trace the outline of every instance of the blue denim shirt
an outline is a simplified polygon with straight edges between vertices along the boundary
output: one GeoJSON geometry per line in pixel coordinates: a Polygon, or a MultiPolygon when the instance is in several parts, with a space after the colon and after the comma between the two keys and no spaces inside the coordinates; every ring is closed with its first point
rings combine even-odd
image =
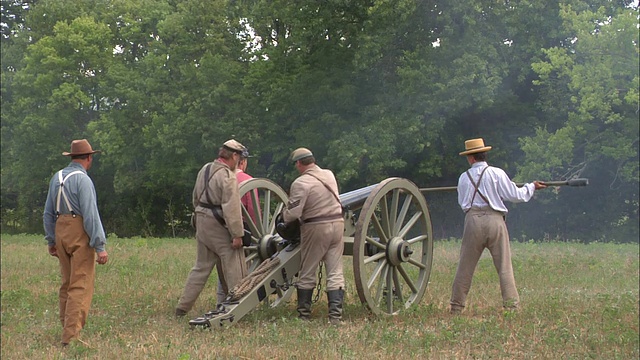
{"type": "MultiPolygon", "coordinates": [[[[67,167],[62,170],[63,178],[70,173],[79,170],[84,174],[77,174],[69,177],[65,182],[64,189],[75,214],[82,216],[84,228],[89,238],[89,245],[98,252],[105,251],[106,238],[97,207],[97,199],[94,184],[87,174],[85,169],[78,163],[72,161],[67,167]]],[[[50,247],[55,245],[55,232],[57,197],[60,185],[57,171],[50,181],[49,188],[44,210],[43,219],[45,234],[45,239],[50,247]]],[[[60,214],[67,214],[71,213],[67,206],[62,194],[60,195],[60,214]]]]}

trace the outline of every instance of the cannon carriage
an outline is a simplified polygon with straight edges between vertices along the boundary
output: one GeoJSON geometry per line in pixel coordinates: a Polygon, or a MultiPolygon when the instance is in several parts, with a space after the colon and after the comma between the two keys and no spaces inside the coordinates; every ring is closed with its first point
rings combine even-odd
{"type": "MultiPolygon", "coordinates": [[[[360,301],[376,314],[395,315],[419,303],[427,288],[433,260],[433,242],[431,224],[426,201],[419,188],[409,180],[398,178],[389,178],[379,183],[340,195],[344,219],[344,256],[353,256],[354,282],[360,301]]],[[[250,194],[253,210],[253,215],[243,206],[242,211],[252,236],[251,245],[245,248],[245,252],[250,274],[231,292],[221,307],[189,322],[191,326],[220,327],[232,324],[254,309],[262,302],[268,302],[273,308],[287,301],[295,290],[296,275],[299,271],[301,259],[299,246],[295,239],[286,239],[277,233],[277,216],[287,204],[288,196],[282,188],[268,179],[257,178],[242,182],[239,191],[241,195],[250,194]]]]}

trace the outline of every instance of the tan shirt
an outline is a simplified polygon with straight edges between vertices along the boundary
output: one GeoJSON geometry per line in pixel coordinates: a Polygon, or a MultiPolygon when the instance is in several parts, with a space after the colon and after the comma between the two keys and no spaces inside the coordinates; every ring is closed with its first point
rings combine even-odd
{"type": "Polygon", "coordinates": [[[201,169],[198,174],[192,195],[194,208],[196,212],[206,213],[213,216],[210,209],[200,206],[199,203],[208,203],[206,192],[204,186],[204,179],[206,168],[212,164],[209,174],[210,178],[208,182],[210,205],[220,205],[222,208],[222,213],[229,232],[232,238],[242,237],[244,233],[242,221],[241,203],[238,189],[238,185],[235,172],[230,169],[228,165],[218,160],[216,160],[211,163],[205,164],[201,169]]]}
{"type": "MultiPolygon", "coordinates": [[[[293,183],[291,187],[288,204],[283,213],[284,222],[290,222],[298,218],[303,222],[308,219],[335,215],[343,213],[341,204],[336,197],[339,197],[338,186],[334,174],[329,170],[323,169],[316,165],[314,165],[301,174],[293,183]],[[327,185],[331,190],[328,189],[323,183],[327,185]]],[[[337,219],[329,219],[316,222],[326,222],[337,221],[337,219]]]]}

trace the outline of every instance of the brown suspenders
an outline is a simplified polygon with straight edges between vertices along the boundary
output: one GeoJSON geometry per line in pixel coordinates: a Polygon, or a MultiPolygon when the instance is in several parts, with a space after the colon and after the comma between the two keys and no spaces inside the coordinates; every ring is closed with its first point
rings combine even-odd
{"type": "Polygon", "coordinates": [[[212,204],[209,193],[209,183],[215,173],[224,168],[221,166],[214,170],[212,174],[209,176],[211,167],[213,167],[213,162],[206,167],[203,181],[204,179],[204,189],[200,194],[198,198],[198,205],[212,210],[212,214],[221,225],[226,226],[225,221],[221,213],[221,206],[212,204]],[[206,203],[201,201],[202,195],[206,193],[206,203]]]}
{"type": "Polygon", "coordinates": [[[491,208],[491,205],[487,198],[479,191],[479,186],[481,182],[483,176],[485,172],[489,167],[490,166],[486,166],[482,171],[479,178],[477,183],[474,182],[468,170],[466,173],[470,181],[473,185],[475,190],[471,201],[470,204],[471,208],[473,206],[473,202],[477,193],[491,208]]]}

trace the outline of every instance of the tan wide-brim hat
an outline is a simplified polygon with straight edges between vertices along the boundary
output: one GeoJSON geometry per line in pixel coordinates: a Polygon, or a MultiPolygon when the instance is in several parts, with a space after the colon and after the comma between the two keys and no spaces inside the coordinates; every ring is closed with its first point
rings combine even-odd
{"type": "Polygon", "coordinates": [[[67,156],[71,156],[88,155],[102,152],[99,150],[93,150],[89,142],[85,138],[80,140],[72,140],[70,152],[63,152],[62,155],[67,156]]]}
{"type": "Polygon", "coordinates": [[[459,153],[459,154],[464,156],[488,151],[489,150],[493,148],[490,146],[485,146],[484,141],[481,137],[476,139],[465,140],[465,151],[459,153]]]}
{"type": "Polygon", "coordinates": [[[227,148],[227,149],[241,154],[246,151],[246,147],[234,139],[233,139],[226,141],[223,145],[223,147],[227,148]]]}
{"type": "Polygon", "coordinates": [[[312,152],[308,149],[302,147],[295,150],[291,153],[291,162],[295,162],[304,158],[313,156],[312,152]]]}

